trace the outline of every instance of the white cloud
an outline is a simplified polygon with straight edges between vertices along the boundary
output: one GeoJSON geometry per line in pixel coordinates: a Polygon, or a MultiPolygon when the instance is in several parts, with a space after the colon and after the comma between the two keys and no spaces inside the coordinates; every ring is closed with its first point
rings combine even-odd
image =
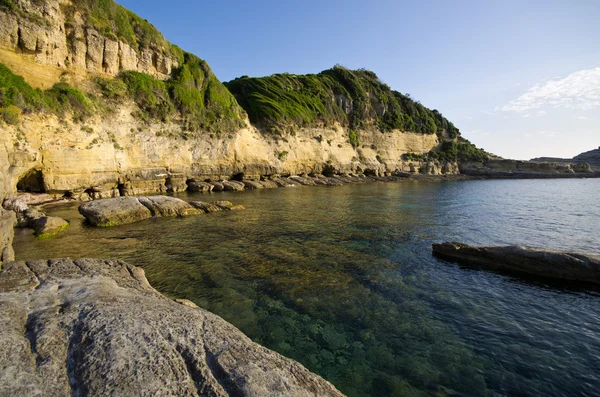
{"type": "Polygon", "coordinates": [[[547,112],[543,110],[539,111],[537,113],[538,116],[542,116],[547,114],[547,112]]]}
{"type": "Polygon", "coordinates": [[[583,116],[578,116],[577,119],[582,120],[587,120],[587,117],[583,116]]]}
{"type": "Polygon", "coordinates": [[[551,80],[541,84],[538,84],[532,87],[519,97],[513,100],[506,105],[499,108],[500,111],[514,111],[521,112],[533,109],[538,109],[545,106],[558,107],[587,110],[600,106],[600,67],[584,70],[575,72],[562,79],[551,80]]]}

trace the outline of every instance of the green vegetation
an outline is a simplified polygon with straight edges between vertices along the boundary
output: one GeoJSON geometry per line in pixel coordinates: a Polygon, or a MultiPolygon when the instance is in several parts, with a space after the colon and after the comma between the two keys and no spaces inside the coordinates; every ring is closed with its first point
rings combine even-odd
{"type": "Polygon", "coordinates": [[[84,19],[90,28],[94,28],[104,36],[125,41],[135,49],[142,47],[163,48],[168,55],[181,62],[183,58],[183,51],[177,47],[172,45],[166,41],[161,33],[151,24],[125,8],[111,0],[73,0],[71,4],[62,6],[67,18],[67,24],[72,24],[75,12],[83,12],[85,15],[84,19]]]}
{"type": "Polygon", "coordinates": [[[17,106],[13,105],[8,105],[10,106],[0,108],[0,113],[1,119],[3,119],[7,124],[14,125],[20,124],[21,118],[21,110],[17,106]]]}
{"type": "Polygon", "coordinates": [[[358,135],[356,131],[352,129],[350,129],[349,132],[349,140],[353,148],[357,148],[360,144],[358,135]]]}
{"type": "MultiPolygon", "coordinates": [[[[340,66],[335,67],[315,75],[303,75],[281,74],[260,78],[241,77],[225,84],[235,96],[239,103],[247,112],[251,121],[272,131],[284,131],[290,125],[311,126],[330,125],[336,122],[352,130],[363,128],[376,127],[385,132],[396,129],[427,134],[442,134],[444,130],[449,138],[458,137],[458,130],[436,110],[432,111],[407,96],[392,90],[378,79],[375,73],[364,69],[352,71],[340,66]]],[[[351,142],[358,144],[356,139],[350,137],[351,142]]]]}
{"type": "Polygon", "coordinates": [[[488,159],[488,154],[482,149],[478,148],[466,139],[459,138],[458,142],[454,141],[447,141],[442,143],[441,147],[437,150],[431,151],[428,155],[430,159],[437,159],[441,161],[484,161],[488,159]]]}
{"type": "Polygon", "coordinates": [[[288,154],[288,152],[287,151],[283,151],[278,154],[278,156],[279,160],[283,160],[288,154]]]}
{"type": "Polygon", "coordinates": [[[28,84],[24,80],[21,76],[17,76],[4,65],[0,63],[0,108],[3,109],[2,116],[5,121],[10,124],[16,124],[20,118],[20,113],[29,113],[33,111],[46,110],[63,116],[67,111],[71,111],[76,122],[90,115],[94,105],[92,100],[80,91],[64,82],[60,82],[56,84],[50,89],[46,91],[42,91],[38,89],[34,89],[28,84]]]}
{"type": "Polygon", "coordinates": [[[216,133],[229,132],[243,126],[242,115],[242,110],[232,95],[215,76],[206,62],[191,54],[185,53],[183,65],[173,71],[171,79],[167,81],[158,80],[147,74],[131,71],[121,73],[118,79],[109,84],[101,80],[97,84],[104,94],[110,97],[114,91],[120,92],[118,81],[122,81],[128,93],[141,110],[140,117],[145,120],[156,119],[166,121],[174,117],[179,118],[185,131],[198,131],[202,130],[216,133]]]}

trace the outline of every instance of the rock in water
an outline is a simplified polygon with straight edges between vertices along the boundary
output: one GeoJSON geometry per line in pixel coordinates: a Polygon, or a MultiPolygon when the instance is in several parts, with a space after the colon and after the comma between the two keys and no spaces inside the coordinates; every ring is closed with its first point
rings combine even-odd
{"type": "Polygon", "coordinates": [[[214,314],[198,308],[190,302],[177,303],[161,295],[148,284],[142,269],[121,262],[91,259],[14,262],[6,264],[0,274],[0,396],[31,396],[35,395],[62,396],[74,395],[99,396],[103,395],[126,396],[157,395],[190,396],[343,396],[333,386],[298,363],[254,343],[236,328],[214,314]]]}
{"type": "Polygon", "coordinates": [[[69,224],[67,221],[59,217],[47,216],[43,216],[33,220],[30,224],[34,231],[37,238],[49,238],[54,236],[66,228],[69,224]]]}
{"type": "Polygon", "coordinates": [[[455,242],[447,242],[440,244],[433,244],[433,254],[441,258],[451,260],[463,264],[482,267],[493,270],[568,281],[578,281],[600,285],[600,256],[576,253],[552,251],[516,246],[477,247],[455,242]]]}
{"type": "Polygon", "coordinates": [[[173,197],[163,196],[151,196],[149,197],[139,197],[138,200],[150,210],[153,216],[181,216],[196,215],[203,212],[198,210],[185,201],[173,197]]]}
{"type": "Polygon", "coordinates": [[[151,218],[153,213],[135,197],[119,197],[117,198],[93,201],[84,203],[79,206],[79,212],[94,226],[106,227],[132,223],[146,219],[151,218]]]}

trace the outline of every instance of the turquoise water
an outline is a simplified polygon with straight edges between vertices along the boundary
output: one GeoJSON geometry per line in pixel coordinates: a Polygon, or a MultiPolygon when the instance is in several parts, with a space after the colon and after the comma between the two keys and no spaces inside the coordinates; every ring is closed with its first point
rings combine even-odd
{"type": "Polygon", "coordinates": [[[516,244],[600,253],[600,207],[597,201],[600,179],[584,180],[434,181],[408,181],[324,187],[311,187],[202,194],[179,195],[182,199],[227,200],[246,206],[246,211],[210,214],[195,217],[154,219],[111,229],[87,228],[73,204],[52,209],[52,214],[65,217],[73,223],[61,236],[53,240],[34,241],[28,231],[17,231],[15,248],[19,259],[58,257],[112,257],[142,266],[153,286],[169,296],[186,298],[232,322],[254,340],[300,362],[329,380],[348,396],[438,396],[449,395],[498,396],[593,396],[600,391],[600,293],[592,291],[564,290],[556,286],[530,282],[483,271],[466,269],[431,257],[431,243],[454,240],[477,244],[516,244]]]}

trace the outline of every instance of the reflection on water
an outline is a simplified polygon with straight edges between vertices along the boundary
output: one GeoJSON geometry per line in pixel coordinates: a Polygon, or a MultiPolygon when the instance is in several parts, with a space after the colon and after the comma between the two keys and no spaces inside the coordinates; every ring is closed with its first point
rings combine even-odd
{"type": "Polygon", "coordinates": [[[152,285],[164,294],[189,299],[231,322],[256,341],[298,361],[331,381],[348,396],[424,395],[533,395],[556,396],[591,395],[598,391],[600,360],[600,297],[591,293],[564,291],[527,284],[492,273],[468,270],[433,259],[429,248],[433,241],[457,240],[481,244],[515,243],[597,252],[600,240],[600,215],[594,203],[600,180],[562,180],[554,181],[474,181],[448,182],[428,181],[267,190],[233,193],[182,195],[183,199],[228,199],[247,207],[247,211],[210,214],[182,219],[155,219],[111,229],[86,228],[74,205],[53,209],[53,214],[71,220],[73,225],[55,240],[34,241],[27,232],[17,232],[16,245],[18,259],[48,257],[115,257],[143,266],[152,285]]]}

